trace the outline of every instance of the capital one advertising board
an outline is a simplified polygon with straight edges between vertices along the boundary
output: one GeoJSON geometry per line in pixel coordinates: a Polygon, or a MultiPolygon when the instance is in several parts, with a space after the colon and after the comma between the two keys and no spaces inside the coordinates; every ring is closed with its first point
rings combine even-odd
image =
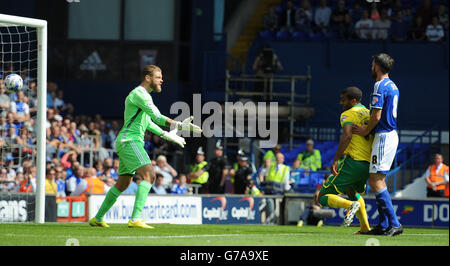
{"type": "Polygon", "coordinates": [[[202,197],[202,220],[203,224],[261,224],[261,213],[259,209],[261,202],[261,198],[257,197],[232,197],[219,196],[215,197],[202,197]]]}

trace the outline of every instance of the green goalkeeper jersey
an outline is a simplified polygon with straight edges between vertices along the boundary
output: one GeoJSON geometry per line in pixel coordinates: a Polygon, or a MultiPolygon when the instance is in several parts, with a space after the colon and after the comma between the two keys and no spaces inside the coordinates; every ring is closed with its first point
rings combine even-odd
{"type": "Polygon", "coordinates": [[[122,143],[132,140],[144,144],[145,131],[148,130],[158,135],[158,136],[162,134],[162,130],[158,125],[165,125],[167,117],[161,114],[157,107],[155,106],[151,96],[144,87],[139,86],[130,92],[125,101],[124,124],[116,139],[116,148],[122,143]]]}

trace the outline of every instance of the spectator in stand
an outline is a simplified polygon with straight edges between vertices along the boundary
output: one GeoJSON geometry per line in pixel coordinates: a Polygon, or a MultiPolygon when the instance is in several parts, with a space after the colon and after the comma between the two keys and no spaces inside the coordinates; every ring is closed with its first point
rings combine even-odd
{"type": "Polygon", "coordinates": [[[214,194],[221,194],[225,192],[225,181],[229,171],[227,168],[229,165],[227,158],[223,154],[223,147],[220,140],[217,140],[215,148],[215,157],[210,160],[208,164],[208,171],[209,175],[208,182],[208,189],[209,193],[214,194]]]}
{"type": "Polygon", "coordinates": [[[345,17],[349,15],[349,13],[345,6],[345,0],[339,0],[337,8],[333,10],[331,17],[331,20],[330,25],[332,29],[332,31],[337,32],[341,38],[344,38],[344,32],[348,26],[345,17]]]}
{"type": "Polygon", "coordinates": [[[8,133],[4,139],[6,144],[10,146],[16,143],[16,138],[18,138],[17,134],[16,136],[16,131],[15,127],[14,127],[10,125],[9,129],[7,131],[8,133]]]}
{"type": "Polygon", "coordinates": [[[57,165],[55,168],[56,173],[55,182],[57,186],[57,196],[60,197],[65,197],[66,195],[65,190],[66,192],[66,182],[65,184],[66,172],[64,171],[64,167],[61,165],[57,165]]]}
{"type": "Polygon", "coordinates": [[[258,185],[260,185],[265,180],[265,176],[267,176],[267,172],[271,166],[272,166],[273,162],[271,158],[266,158],[265,160],[264,158],[264,162],[263,166],[260,167],[257,172],[257,177],[258,185]]]}
{"type": "Polygon", "coordinates": [[[119,160],[117,159],[112,160],[112,158],[107,158],[104,160],[104,164],[106,171],[106,175],[112,178],[117,182],[118,176],[119,160]]]}
{"type": "Polygon", "coordinates": [[[86,197],[92,194],[104,194],[106,190],[110,189],[107,185],[96,176],[96,169],[94,168],[88,168],[84,174],[84,178],[80,181],[75,190],[71,195],[72,196],[79,196],[81,195],[86,197]]]}
{"type": "Polygon", "coordinates": [[[249,159],[247,155],[242,155],[244,156],[240,156],[239,161],[238,160],[239,167],[237,171],[234,170],[234,169],[230,171],[230,176],[234,177],[233,189],[233,193],[236,194],[245,194],[246,189],[250,180],[251,180],[252,170],[248,162],[249,159]]]}
{"type": "Polygon", "coordinates": [[[314,19],[316,32],[320,31],[325,32],[326,32],[329,25],[331,15],[332,11],[327,5],[327,1],[325,0],[320,0],[320,5],[316,10],[314,15],[314,19]]]}
{"type": "Polygon", "coordinates": [[[441,2],[439,6],[438,13],[439,18],[439,22],[444,28],[444,30],[448,30],[449,28],[449,17],[446,4],[443,2],[441,2]]]}
{"type": "Polygon", "coordinates": [[[423,20],[421,16],[416,16],[413,26],[411,34],[412,34],[412,39],[417,41],[421,41],[426,39],[425,31],[425,27],[423,23],[423,20]]]}
{"type": "Polygon", "coordinates": [[[295,23],[297,30],[301,30],[300,31],[309,33],[311,31],[311,27],[313,16],[313,12],[309,0],[303,0],[300,8],[297,9],[295,16],[295,23]]]}
{"type": "Polygon", "coordinates": [[[57,90],[53,99],[53,107],[57,110],[62,111],[64,109],[65,105],[65,103],[63,99],[63,91],[61,90],[57,90]]]}
{"type": "Polygon", "coordinates": [[[396,18],[399,11],[403,11],[402,0],[395,0],[395,1],[391,6],[387,7],[387,13],[390,20],[394,20],[396,18]]]}
{"type": "Polygon", "coordinates": [[[423,20],[423,24],[426,25],[432,24],[432,19],[436,14],[436,12],[432,4],[431,0],[424,0],[423,3],[423,5],[416,11],[416,15],[419,16],[421,16],[423,20]]]}
{"type": "Polygon", "coordinates": [[[295,9],[292,1],[290,0],[288,0],[286,3],[286,8],[283,9],[280,16],[280,26],[282,30],[293,31],[295,27],[295,9]]]}
{"type": "Polygon", "coordinates": [[[265,13],[263,16],[263,28],[264,30],[268,30],[273,32],[277,31],[278,27],[278,21],[279,19],[277,14],[276,13],[275,6],[270,6],[269,9],[268,13],[265,13]]]}
{"type": "Polygon", "coordinates": [[[271,166],[268,171],[266,177],[265,181],[266,183],[265,194],[282,194],[285,192],[290,190],[289,179],[290,181],[290,167],[284,164],[284,155],[280,152],[276,154],[276,163],[271,166]]]}
{"type": "Polygon", "coordinates": [[[35,81],[30,81],[29,84],[29,92],[27,96],[29,97],[29,103],[28,101],[30,115],[31,117],[35,117],[37,114],[37,85],[35,81]]]}
{"type": "Polygon", "coordinates": [[[350,16],[352,21],[355,22],[361,20],[364,9],[363,9],[359,0],[355,0],[353,4],[353,6],[349,11],[350,16]]]}
{"type": "Polygon", "coordinates": [[[66,179],[66,195],[71,196],[82,179],[84,175],[84,168],[82,165],[78,165],[80,166],[76,167],[74,174],[70,176],[66,179]]]}
{"type": "Polygon", "coordinates": [[[2,117],[6,117],[10,108],[10,99],[8,95],[6,93],[6,88],[5,88],[3,79],[0,79],[0,116],[2,117]]]}
{"type": "Polygon", "coordinates": [[[372,38],[373,32],[372,34],[373,28],[373,20],[369,18],[369,11],[367,10],[363,10],[361,19],[355,24],[355,35],[360,39],[364,40],[368,40],[372,38]]]}
{"type": "Polygon", "coordinates": [[[96,175],[99,177],[101,177],[105,175],[104,167],[103,165],[103,161],[101,160],[97,160],[95,164],[95,168],[97,172],[96,175]]]}
{"type": "Polygon", "coordinates": [[[18,121],[17,122],[16,124],[19,128],[23,126],[25,121],[31,120],[30,119],[29,106],[24,101],[24,96],[25,98],[24,91],[20,90],[17,93],[17,101],[12,101],[10,104],[10,111],[14,116],[14,120],[18,121]]]}
{"type": "Polygon", "coordinates": [[[441,41],[443,40],[445,35],[444,32],[443,26],[439,24],[439,20],[438,16],[433,16],[432,20],[432,24],[431,24],[427,26],[425,35],[426,35],[428,40],[431,42],[436,42],[441,41]]]}
{"type": "Polygon", "coordinates": [[[55,180],[56,172],[54,168],[52,167],[47,169],[46,179],[45,186],[45,194],[54,194],[56,195],[58,191],[57,190],[57,185],[54,180],[55,180]]]}
{"type": "Polygon", "coordinates": [[[412,10],[412,8],[408,6],[404,11],[403,14],[403,21],[410,27],[412,27],[414,22],[414,18],[412,10]]]}
{"type": "Polygon", "coordinates": [[[370,18],[374,21],[378,20],[379,18],[380,20],[380,14],[378,10],[377,3],[373,2],[372,5],[370,14],[370,18]]]}
{"type": "Polygon", "coordinates": [[[319,150],[318,149],[314,149],[314,141],[310,138],[306,143],[306,150],[303,152],[298,154],[297,159],[299,159],[301,163],[299,167],[306,170],[315,171],[316,171],[322,168],[321,154],[319,150]]]}
{"type": "Polygon", "coordinates": [[[157,158],[155,167],[154,168],[155,173],[159,173],[164,176],[163,185],[165,189],[170,189],[172,182],[177,175],[177,171],[167,162],[167,158],[163,155],[159,155],[157,158]]]}
{"type": "Polygon", "coordinates": [[[394,19],[392,23],[391,29],[391,33],[390,33],[392,40],[397,41],[403,41],[407,40],[408,34],[408,25],[403,20],[403,12],[401,11],[397,11],[396,17],[394,19]]]}
{"type": "Polygon", "coordinates": [[[389,30],[391,26],[391,22],[388,18],[386,8],[381,11],[380,19],[376,20],[374,23],[374,27],[372,39],[377,40],[384,40],[388,39],[389,35],[389,30]]]}
{"type": "Polygon", "coordinates": [[[171,187],[170,193],[173,194],[187,194],[188,190],[186,186],[186,181],[187,179],[185,174],[180,174],[178,178],[178,182],[171,187]]]}
{"type": "Polygon", "coordinates": [[[167,192],[163,185],[164,181],[164,176],[159,173],[156,173],[156,178],[154,186],[152,186],[150,193],[154,193],[156,194],[163,195],[167,194],[167,192]]]}
{"type": "Polygon", "coordinates": [[[200,184],[201,186],[198,190],[200,194],[206,193],[207,189],[207,182],[209,178],[208,165],[207,161],[205,161],[205,154],[202,147],[199,147],[197,151],[196,159],[196,163],[193,167],[191,171],[187,176],[188,179],[190,179],[192,184],[200,184]]]}
{"type": "Polygon", "coordinates": [[[270,150],[266,152],[263,158],[264,161],[269,158],[270,159],[275,163],[276,161],[276,154],[280,152],[281,148],[281,145],[277,144],[270,150]]]}
{"type": "Polygon", "coordinates": [[[119,123],[115,120],[114,119],[111,123],[111,127],[108,132],[109,138],[111,142],[111,148],[114,149],[115,149],[115,141],[118,134],[120,130],[120,128],[119,123]]]}
{"type": "Polygon", "coordinates": [[[32,193],[36,192],[36,166],[30,165],[26,166],[24,166],[24,178],[21,184],[20,185],[19,192],[24,193],[32,193]]]}
{"type": "Polygon", "coordinates": [[[425,180],[427,184],[427,197],[448,197],[449,193],[449,167],[443,163],[443,156],[440,154],[434,154],[434,164],[429,166],[425,174],[425,180]]]}

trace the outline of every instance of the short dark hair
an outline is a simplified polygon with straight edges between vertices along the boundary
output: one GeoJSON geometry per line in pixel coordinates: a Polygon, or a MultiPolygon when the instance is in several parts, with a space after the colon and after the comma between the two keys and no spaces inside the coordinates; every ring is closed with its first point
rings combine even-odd
{"type": "Polygon", "coordinates": [[[383,53],[381,53],[374,56],[373,55],[373,59],[376,65],[379,66],[383,74],[389,73],[392,68],[393,68],[394,64],[394,59],[387,54],[383,53]]]}
{"type": "Polygon", "coordinates": [[[345,88],[341,92],[341,94],[345,95],[349,100],[355,99],[357,102],[361,102],[362,96],[362,91],[358,88],[354,86],[353,86],[345,88]]]}

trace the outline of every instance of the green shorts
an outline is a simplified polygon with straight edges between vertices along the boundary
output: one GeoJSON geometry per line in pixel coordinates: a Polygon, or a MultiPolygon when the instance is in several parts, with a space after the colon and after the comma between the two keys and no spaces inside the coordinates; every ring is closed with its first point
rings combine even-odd
{"type": "Polygon", "coordinates": [[[116,145],[116,151],[118,155],[119,159],[119,164],[118,175],[135,175],[136,170],[146,165],[151,164],[149,157],[142,144],[134,141],[128,141],[123,143],[116,145]]]}
{"type": "Polygon", "coordinates": [[[366,189],[366,184],[369,177],[369,162],[361,161],[357,161],[349,156],[345,156],[343,160],[338,164],[338,173],[336,176],[332,175],[329,176],[322,186],[320,193],[324,194],[345,194],[349,189],[361,194],[364,194],[366,189]]]}

